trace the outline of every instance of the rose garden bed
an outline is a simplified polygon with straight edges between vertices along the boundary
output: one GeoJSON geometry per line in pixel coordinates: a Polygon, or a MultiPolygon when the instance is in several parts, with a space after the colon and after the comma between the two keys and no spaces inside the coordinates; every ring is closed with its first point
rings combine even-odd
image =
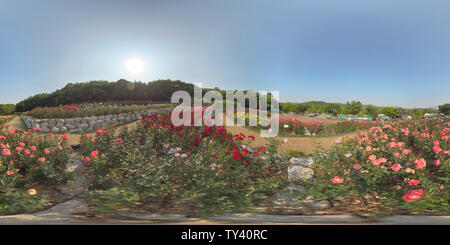
{"type": "MultiPolygon", "coordinates": [[[[27,113],[21,116],[26,126],[30,129],[38,130],[43,133],[73,133],[94,132],[96,129],[104,127],[114,124],[116,125],[128,123],[140,120],[142,115],[152,114],[159,111],[167,110],[167,108],[160,108],[161,105],[152,105],[150,109],[145,106],[132,107],[134,110],[146,108],[148,109],[125,113],[84,117],[64,118],[40,118],[44,115],[47,116],[51,116],[51,113],[42,114],[42,115],[34,113],[27,113]],[[39,119],[26,115],[39,115],[39,119]]],[[[109,112],[112,110],[106,110],[99,112],[91,112],[90,114],[101,114],[109,112]]],[[[71,114],[74,116],[79,116],[78,111],[71,114]]],[[[120,112],[124,110],[116,110],[120,112]]],[[[90,115],[88,114],[82,114],[85,115],[90,115]]],[[[130,108],[125,108],[129,110],[130,108]]]]}
{"type": "Polygon", "coordinates": [[[0,214],[4,214],[24,212],[28,212],[40,207],[44,207],[49,205],[49,201],[59,199],[58,195],[43,195],[41,191],[49,193],[56,193],[56,187],[65,183],[71,176],[64,172],[65,168],[65,164],[69,161],[72,150],[66,142],[64,138],[54,137],[42,137],[30,132],[25,132],[18,130],[13,130],[6,127],[0,126],[0,214]]]}
{"type": "Polygon", "coordinates": [[[102,103],[84,103],[82,104],[61,105],[57,107],[37,107],[30,111],[24,113],[25,116],[27,116],[38,119],[50,119],[48,118],[57,119],[78,118],[89,117],[111,115],[128,114],[132,114],[136,112],[145,111],[152,109],[164,107],[168,107],[168,104],[148,104],[144,105],[126,104],[102,103]]]}
{"type": "MultiPolygon", "coordinates": [[[[289,117],[292,115],[280,114],[279,117],[279,131],[278,136],[292,137],[303,136],[338,136],[343,135],[361,130],[366,130],[372,127],[381,125],[381,122],[353,121],[341,121],[323,119],[319,119],[302,116],[302,117],[297,116],[289,117]]],[[[271,126],[262,126],[261,122],[258,114],[254,118],[248,113],[235,113],[234,116],[237,120],[245,120],[245,125],[249,125],[252,120],[258,125],[254,126],[245,126],[249,129],[258,133],[262,129],[267,129],[271,126]]]]}
{"type": "MultiPolygon", "coordinates": [[[[330,151],[317,151],[311,159],[293,158],[277,153],[278,143],[274,140],[268,145],[252,149],[245,146],[255,137],[240,134],[232,135],[224,127],[176,127],[171,124],[169,112],[160,112],[144,118],[136,127],[119,129],[106,127],[97,130],[95,136],[83,135],[80,149],[76,150],[83,162],[89,192],[81,195],[89,202],[91,214],[111,213],[125,209],[142,210],[161,213],[171,212],[188,214],[194,216],[233,212],[259,212],[301,214],[318,213],[357,213],[361,215],[375,215],[381,213],[418,213],[449,214],[449,192],[448,188],[449,164],[448,140],[449,136],[449,118],[445,117],[416,121],[379,125],[360,132],[358,136],[342,142],[336,142],[330,151]]],[[[39,189],[46,189],[48,193],[59,192],[57,187],[65,184],[70,177],[63,171],[73,151],[67,144],[64,136],[51,136],[8,129],[3,127],[0,132],[1,154],[0,177],[3,192],[0,201],[1,214],[24,212],[48,205],[39,189]]],[[[52,194],[49,199],[59,199],[58,195],[52,194]]]]}

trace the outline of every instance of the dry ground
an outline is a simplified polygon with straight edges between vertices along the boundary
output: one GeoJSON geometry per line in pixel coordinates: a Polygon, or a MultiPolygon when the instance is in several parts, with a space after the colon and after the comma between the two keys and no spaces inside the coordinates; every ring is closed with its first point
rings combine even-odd
{"type": "MultiPolygon", "coordinates": [[[[342,136],[322,137],[313,136],[295,137],[276,137],[277,140],[282,140],[286,139],[289,141],[286,143],[282,143],[280,147],[280,151],[285,152],[289,150],[293,150],[300,151],[306,154],[310,154],[319,147],[321,147],[325,149],[329,149],[334,142],[339,138],[344,139],[350,137],[356,136],[358,134],[356,132],[348,134],[342,136]]],[[[242,133],[247,136],[252,135],[255,137],[255,141],[250,144],[250,146],[257,146],[266,145],[270,141],[266,138],[260,137],[259,133],[250,130],[245,128],[236,126],[228,127],[226,128],[230,131],[234,134],[238,134],[242,133]]]]}

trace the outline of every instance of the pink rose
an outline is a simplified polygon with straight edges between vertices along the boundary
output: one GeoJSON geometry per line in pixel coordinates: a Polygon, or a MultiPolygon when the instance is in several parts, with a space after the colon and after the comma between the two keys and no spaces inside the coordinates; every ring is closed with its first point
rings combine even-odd
{"type": "Polygon", "coordinates": [[[374,155],[370,155],[368,158],[369,160],[374,161],[376,158],[376,156],[374,155]]]}
{"type": "Polygon", "coordinates": [[[414,161],[414,163],[417,169],[421,169],[425,167],[426,165],[426,161],[422,158],[419,159],[414,161]]]}
{"type": "Polygon", "coordinates": [[[83,160],[84,163],[87,163],[91,161],[92,160],[88,157],[85,157],[83,160]]]}
{"type": "Polygon", "coordinates": [[[414,179],[412,179],[408,181],[408,184],[411,185],[415,186],[419,184],[420,182],[421,181],[414,179]]]}
{"type": "Polygon", "coordinates": [[[98,157],[99,153],[98,151],[94,151],[92,152],[91,153],[91,157],[94,159],[98,157]]]}
{"type": "Polygon", "coordinates": [[[405,193],[405,194],[402,198],[403,200],[408,202],[410,201],[414,201],[420,199],[424,193],[422,189],[418,189],[414,190],[411,190],[405,193]]]}
{"type": "Polygon", "coordinates": [[[435,166],[439,166],[440,164],[440,160],[438,159],[439,160],[435,160],[434,163],[435,166]]]}
{"type": "Polygon", "coordinates": [[[379,162],[382,163],[388,162],[387,161],[387,159],[383,157],[383,158],[378,159],[379,162]]]}
{"type": "Polygon", "coordinates": [[[389,148],[393,148],[397,146],[398,145],[394,142],[390,142],[388,145],[389,148]]]}
{"type": "Polygon", "coordinates": [[[443,149],[438,145],[437,145],[433,147],[433,151],[437,154],[443,149]]]}
{"type": "Polygon", "coordinates": [[[398,171],[403,167],[399,164],[395,164],[391,166],[391,170],[396,171],[398,171]]]}
{"type": "Polygon", "coordinates": [[[9,149],[3,149],[2,152],[3,157],[4,156],[8,156],[12,154],[11,153],[9,149]]]}
{"type": "Polygon", "coordinates": [[[344,179],[338,176],[336,176],[332,179],[331,180],[332,182],[338,184],[339,183],[343,183],[344,180],[342,180],[344,179]]]}

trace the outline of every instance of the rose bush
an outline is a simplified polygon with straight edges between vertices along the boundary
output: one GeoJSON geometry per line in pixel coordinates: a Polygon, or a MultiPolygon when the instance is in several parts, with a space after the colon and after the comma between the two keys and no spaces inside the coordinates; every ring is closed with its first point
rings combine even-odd
{"type": "Polygon", "coordinates": [[[282,169],[281,159],[275,155],[276,149],[275,142],[267,147],[263,146],[253,152],[247,148],[240,147],[246,140],[254,140],[253,136],[237,135],[231,135],[224,127],[188,126],[175,127],[170,121],[170,115],[162,113],[144,117],[142,122],[137,127],[130,129],[125,128],[118,132],[113,129],[100,129],[93,138],[87,135],[82,137],[82,151],[87,160],[89,168],[93,177],[91,189],[97,190],[90,195],[92,203],[103,206],[108,205],[114,208],[149,203],[161,203],[168,205],[179,202],[184,202],[200,213],[215,213],[251,207],[254,203],[265,202],[281,185],[282,179],[280,174],[282,169]]]}
{"type": "Polygon", "coordinates": [[[320,136],[331,136],[344,134],[357,131],[358,130],[365,130],[371,128],[371,127],[380,125],[380,123],[374,122],[362,122],[346,121],[334,123],[326,124],[318,122],[302,122],[297,120],[293,120],[289,118],[290,119],[280,119],[280,135],[293,136],[302,136],[306,134],[306,128],[310,133],[311,135],[320,136]]]}
{"type": "Polygon", "coordinates": [[[28,197],[25,190],[30,182],[47,182],[51,184],[63,184],[69,176],[64,172],[66,164],[70,160],[71,148],[64,139],[59,137],[45,136],[38,135],[34,132],[30,130],[26,132],[19,130],[13,130],[6,126],[0,126],[0,210],[0,214],[29,210],[33,207],[40,204],[41,196],[28,197]]]}
{"type": "Polygon", "coordinates": [[[378,196],[387,204],[401,209],[416,210],[450,211],[449,183],[450,179],[449,153],[449,134],[450,128],[449,117],[443,117],[416,121],[409,121],[387,124],[370,128],[367,132],[360,131],[358,136],[336,144],[328,151],[316,151],[315,156],[315,177],[313,181],[305,184],[309,187],[311,193],[318,198],[331,199],[352,196],[356,194],[364,198],[367,194],[378,196]]]}

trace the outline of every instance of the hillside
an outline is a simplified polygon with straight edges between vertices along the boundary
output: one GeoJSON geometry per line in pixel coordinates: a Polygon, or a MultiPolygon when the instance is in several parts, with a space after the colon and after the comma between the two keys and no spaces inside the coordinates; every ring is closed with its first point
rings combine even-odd
{"type": "Polygon", "coordinates": [[[144,102],[168,102],[175,91],[180,90],[188,91],[191,94],[193,94],[194,85],[180,81],[164,80],[158,80],[148,83],[132,82],[122,79],[116,82],[100,81],[93,81],[85,83],[69,83],[63,88],[50,93],[44,93],[35,95],[17,103],[16,107],[18,112],[27,111],[39,106],[55,106],[67,104],[82,103],[88,102],[133,101],[133,103],[144,102]]]}

